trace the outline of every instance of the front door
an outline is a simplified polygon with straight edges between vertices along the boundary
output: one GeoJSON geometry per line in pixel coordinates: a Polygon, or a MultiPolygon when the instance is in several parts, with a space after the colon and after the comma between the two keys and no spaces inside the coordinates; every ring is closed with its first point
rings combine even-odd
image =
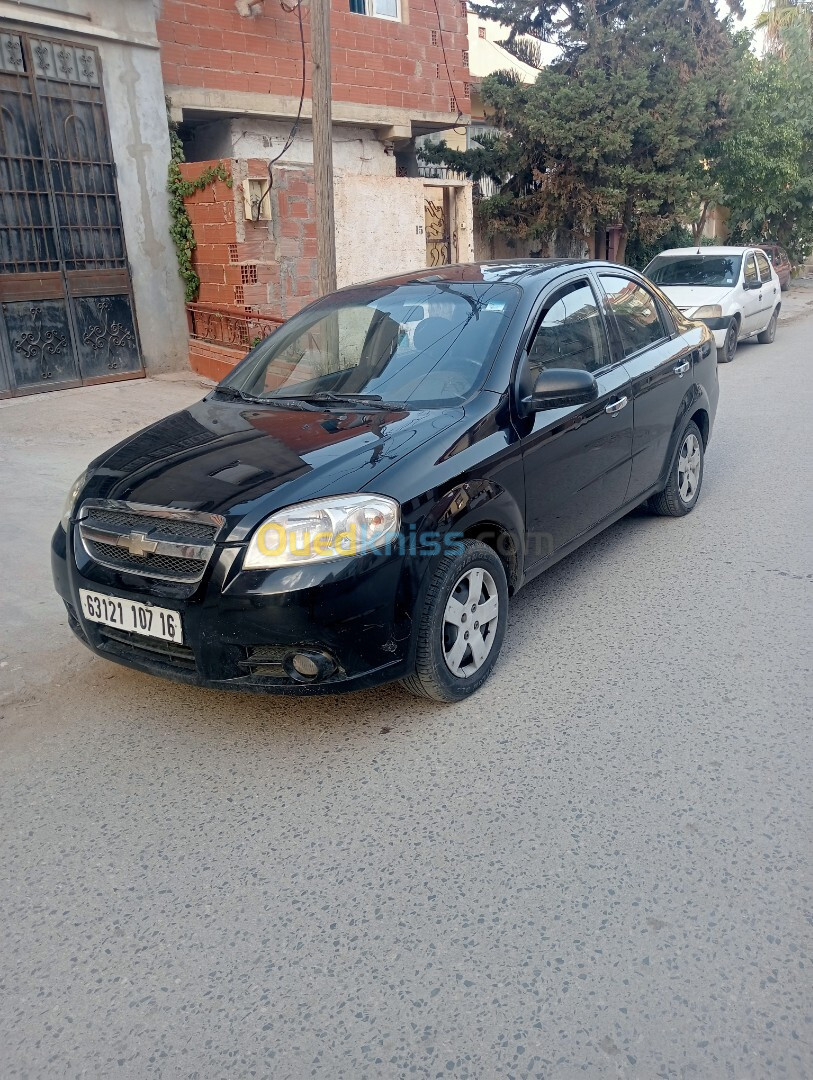
{"type": "Polygon", "coordinates": [[[531,428],[524,434],[523,449],[526,495],[527,559],[529,567],[546,559],[608,517],[624,503],[630,477],[633,429],[633,417],[629,376],[623,364],[613,362],[598,301],[588,276],[577,276],[554,288],[544,301],[525,356],[521,362],[530,366],[529,386],[544,368],[579,368],[595,373],[599,397],[588,404],[538,411],[526,422],[531,428]]]}
{"type": "Polygon", "coordinates": [[[745,337],[749,336],[761,329],[767,319],[762,320],[762,312],[764,299],[762,289],[760,285],[760,277],[754,254],[749,252],[745,258],[743,273],[743,297],[742,301],[743,313],[743,320],[740,336],[745,337]]]}
{"type": "Polygon", "coordinates": [[[754,254],[762,288],[758,291],[762,301],[758,330],[766,328],[771,319],[775,306],[780,301],[778,279],[774,278],[770,262],[764,252],[757,250],[754,254]]]}
{"type": "Polygon", "coordinates": [[[93,47],[6,31],[0,33],[0,395],[20,394],[143,375],[121,219],[117,185],[102,88],[98,53],[93,47]]]}

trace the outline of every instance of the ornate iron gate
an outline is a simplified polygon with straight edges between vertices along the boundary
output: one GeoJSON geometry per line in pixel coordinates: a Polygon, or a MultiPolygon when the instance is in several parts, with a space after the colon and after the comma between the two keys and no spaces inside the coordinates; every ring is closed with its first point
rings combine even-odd
{"type": "Polygon", "coordinates": [[[434,267],[451,264],[451,257],[452,239],[450,229],[449,197],[447,188],[425,186],[424,191],[425,233],[427,267],[434,267]]]}
{"type": "Polygon", "coordinates": [[[108,127],[97,51],[91,47],[4,31],[0,35],[0,397],[143,375],[108,127]]]}

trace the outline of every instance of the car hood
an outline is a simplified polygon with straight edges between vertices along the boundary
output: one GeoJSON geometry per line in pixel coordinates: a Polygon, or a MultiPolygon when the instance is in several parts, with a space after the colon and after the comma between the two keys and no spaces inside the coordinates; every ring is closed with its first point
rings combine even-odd
{"type": "Polygon", "coordinates": [[[690,311],[702,305],[713,304],[723,305],[734,290],[733,286],[712,287],[707,285],[697,286],[669,286],[659,286],[669,299],[681,310],[690,311]]]}
{"type": "Polygon", "coordinates": [[[82,497],[104,498],[223,514],[231,527],[227,534],[231,540],[240,540],[264,515],[289,504],[327,495],[375,489],[374,481],[386,468],[463,415],[462,407],[426,410],[345,410],[337,405],[312,412],[235,402],[209,397],[191,407],[167,417],[112,448],[93,463],[90,478],[82,497]]]}

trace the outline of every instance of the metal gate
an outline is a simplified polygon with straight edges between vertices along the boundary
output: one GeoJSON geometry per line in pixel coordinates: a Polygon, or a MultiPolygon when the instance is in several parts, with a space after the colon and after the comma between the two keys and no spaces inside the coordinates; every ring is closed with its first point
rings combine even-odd
{"type": "Polygon", "coordinates": [[[22,394],[143,375],[116,181],[97,52],[93,47],[4,31],[0,35],[0,396],[22,394]]]}
{"type": "Polygon", "coordinates": [[[424,200],[426,255],[427,267],[434,267],[451,264],[451,256],[452,240],[450,226],[450,202],[448,188],[424,186],[424,200]]]}

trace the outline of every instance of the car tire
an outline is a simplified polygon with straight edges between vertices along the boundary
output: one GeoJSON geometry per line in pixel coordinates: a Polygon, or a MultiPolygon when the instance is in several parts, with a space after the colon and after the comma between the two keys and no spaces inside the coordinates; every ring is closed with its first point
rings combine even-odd
{"type": "Polygon", "coordinates": [[[403,687],[414,695],[446,703],[463,700],[482,686],[495,664],[502,645],[507,621],[508,589],[505,570],[500,559],[491,548],[478,540],[462,540],[463,552],[442,556],[432,573],[417,625],[415,672],[402,680],[403,687]],[[488,624],[477,618],[478,613],[487,617],[488,624]]]}
{"type": "Polygon", "coordinates": [[[779,308],[775,308],[770,321],[766,329],[761,332],[757,335],[757,339],[760,344],[771,344],[775,339],[779,312],[779,308]]]}
{"type": "Polygon", "coordinates": [[[732,362],[736,353],[739,337],[739,321],[735,318],[730,321],[723,347],[718,354],[718,363],[728,363],[732,362]]]}
{"type": "Polygon", "coordinates": [[[702,436],[696,424],[692,421],[686,426],[679,440],[677,452],[670,468],[669,479],[664,489],[650,500],[650,506],[654,513],[661,516],[678,517],[689,514],[696,504],[702,484],[704,465],[704,449],[702,436]]]}

